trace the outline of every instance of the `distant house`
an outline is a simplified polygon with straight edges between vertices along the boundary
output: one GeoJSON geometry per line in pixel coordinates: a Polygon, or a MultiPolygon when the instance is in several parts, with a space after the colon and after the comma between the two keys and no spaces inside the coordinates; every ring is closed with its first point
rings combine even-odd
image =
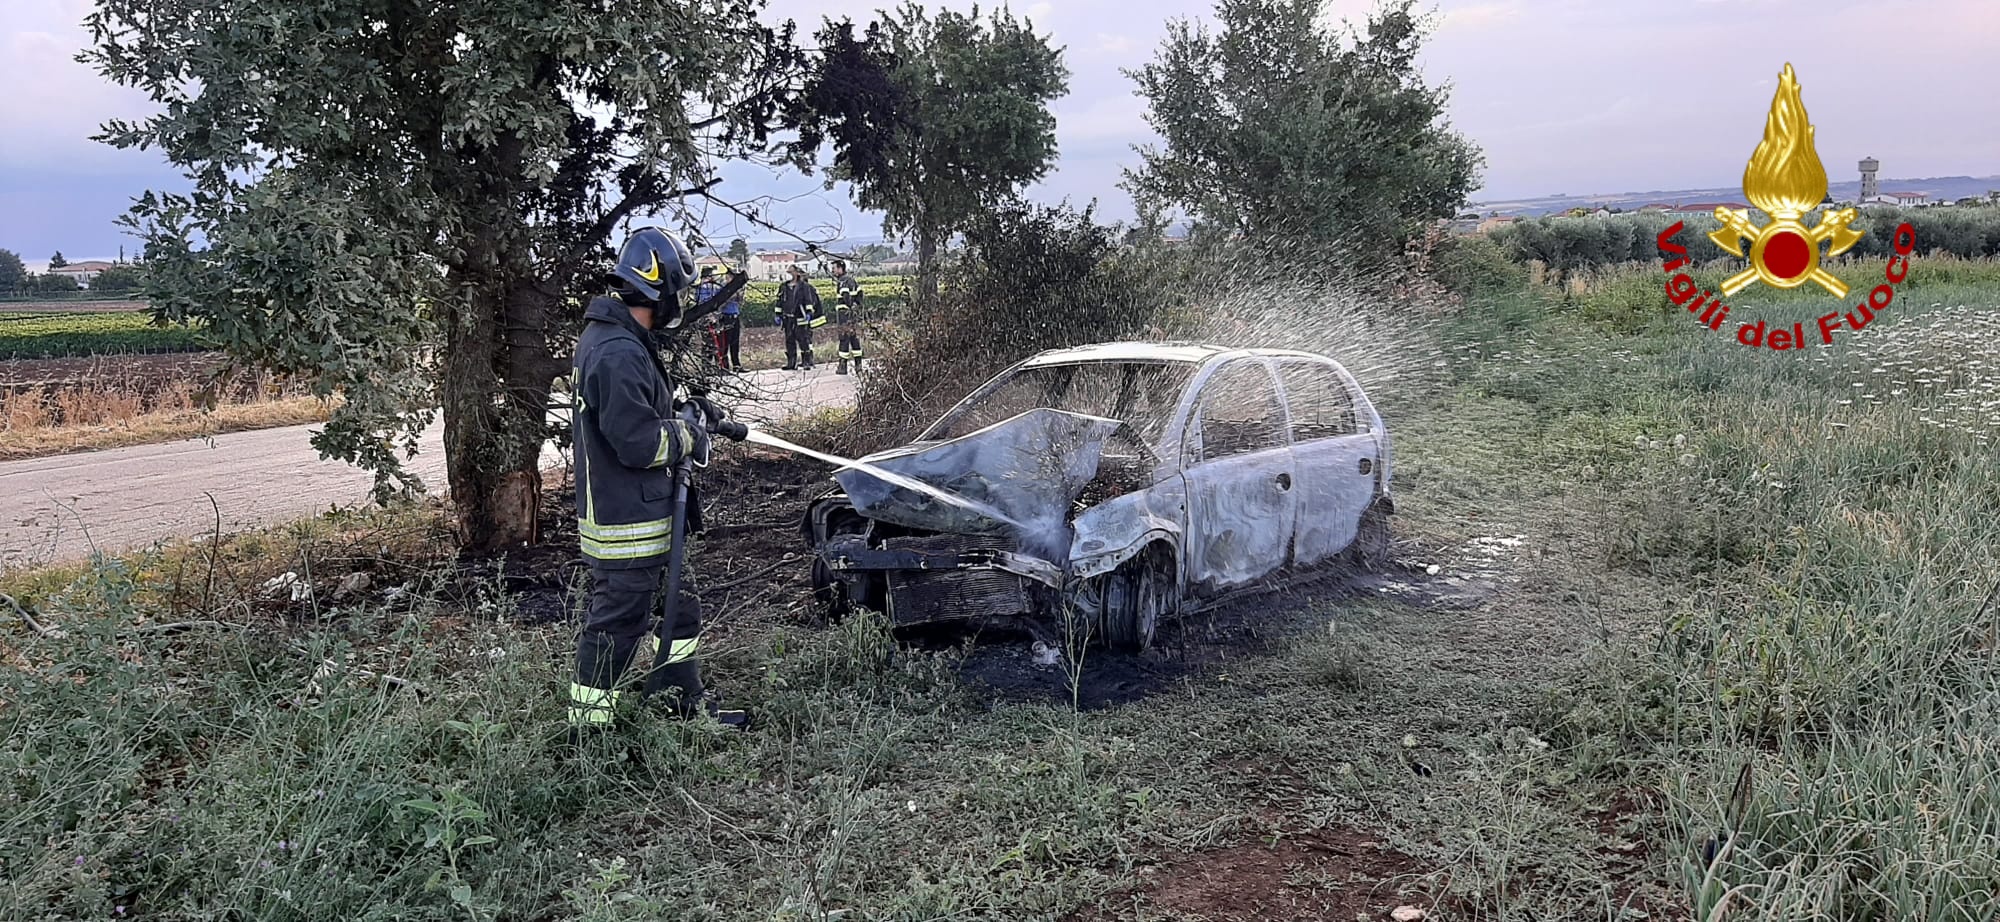
{"type": "Polygon", "coordinates": [[[1642,212],[1651,212],[1655,213],[1664,212],[1670,212],[1675,210],[1676,206],[1672,204],[1662,203],[1650,203],[1636,210],[1642,212]]]}
{"type": "Polygon", "coordinates": [[[63,267],[50,269],[50,273],[69,277],[75,280],[81,287],[88,288],[92,280],[102,272],[114,267],[114,263],[99,260],[71,263],[63,267]]]}
{"type": "Polygon", "coordinates": [[[726,259],[715,255],[705,255],[696,258],[695,262],[697,269],[697,275],[704,268],[713,267],[719,272],[725,271],[730,268],[726,259]]]}
{"type": "Polygon", "coordinates": [[[810,274],[819,270],[818,261],[799,253],[786,250],[753,253],[745,269],[753,279],[768,280],[781,280],[786,278],[791,267],[798,266],[810,274]]]}
{"type": "Polygon", "coordinates": [[[1520,220],[1518,216],[1496,216],[1485,219],[1476,228],[1478,233],[1487,233],[1510,225],[1520,220]]]}
{"type": "Polygon", "coordinates": [[[1929,204],[1929,194],[1920,192],[1884,192],[1877,195],[1862,199],[1862,205],[1893,205],[1911,207],[1922,207],[1929,204]]]}

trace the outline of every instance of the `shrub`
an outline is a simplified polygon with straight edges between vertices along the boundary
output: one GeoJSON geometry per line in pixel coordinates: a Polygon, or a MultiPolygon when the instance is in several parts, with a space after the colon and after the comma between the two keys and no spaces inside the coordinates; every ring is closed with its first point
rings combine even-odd
{"type": "Polygon", "coordinates": [[[900,350],[875,365],[876,370],[862,381],[863,428],[855,432],[856,449],[897,443],[907,439],[982,381],[1012,363],[1040,351],[1119,338],[1164,336],[1179,298],[1195,288],[1182,277],[1197,263],[1164,247],[1117,248],[1117,229],[1094,223],[1091,210],[1017,204],[997,209],[968,231],[965,252],[944,270],[942,294],[937,308],[908,319],[908,337],[923,348],[900,350]]]}

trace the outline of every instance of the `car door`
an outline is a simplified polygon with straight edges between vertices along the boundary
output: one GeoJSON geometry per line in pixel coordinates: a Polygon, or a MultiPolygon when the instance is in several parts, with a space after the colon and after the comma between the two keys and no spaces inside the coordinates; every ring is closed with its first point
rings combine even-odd
{"type": "Polygon", "coordinates": [[[1288,409],[1298,508],[1293,546],[1294,561],[1302,566],[1325,560],[1344,550],[1355,539],[1361,518],[1374,497],[1378,446],[1366,412],[1361,412],[1349,381],[1331,361],[1287,358],[1278,362],[1278,372],[1288,409]]]}
{"type": "Polygon", "coordinates": [[[1283,403],[1270,370],[1261,359],[1243,358],[1220,367],[1203,386],[1191,410],[1182,449],[1188,516],[1184,550],[1190,585],[1201,591],[1213,592],[1248,583],[1285,565],[1295,526],[1297,506],[1292,456],[1288,446],[1283,403]]]}

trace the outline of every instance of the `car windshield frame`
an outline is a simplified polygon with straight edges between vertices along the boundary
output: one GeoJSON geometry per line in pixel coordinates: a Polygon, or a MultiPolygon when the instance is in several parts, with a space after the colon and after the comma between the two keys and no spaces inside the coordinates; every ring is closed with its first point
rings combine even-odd
{"type": "MultiPolygon", "coordinates": [[[[1157,455],[1174,427],[1173,423],[1189,387],[1197,378],[1203,363],[1171,358],[1109,358],[1019,365],[983,384],[924,430],[917,441],[932,442],[961,438],[1033,409],[1048,408],[1120,420],[1136,442],[1157,455]],[[1178,374],[1177,379],[1164,380],[1163,392],[1156,397],[1160,411],[1146,428],[1113,412],[1115,407],[1050,405],[1061,400],[1020,407],[1004,416],[981,412],[986,401],[1025,376],[1074,375],[1077,370],[1107,366],[1129,369],[1157,369],[1163,374],[1178,374]]],[[[1136,379],[1121,375],[1120,389],[1132,387],[1136,379]]],[[[1121,399],[1130,399],[1134,394],[1123,394],[1121,399]]],[[[1072,381],[1063,384],[1066,390],[1072,381]]]]}

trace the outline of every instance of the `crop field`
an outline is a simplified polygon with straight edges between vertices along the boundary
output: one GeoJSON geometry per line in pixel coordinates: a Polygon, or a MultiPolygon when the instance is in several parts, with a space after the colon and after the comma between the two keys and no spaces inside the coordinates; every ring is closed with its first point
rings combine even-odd
{"type": "MultiPolygon", "coordinates": [[[[828,626],[807,617],[794,521],[827,472],[779,456],[734,450],[707,474],[717,512],[700,547],[711,679],[759,722],[748,735],[632,717],[580,755],[562,745],[562,697],[581,586],[553,561],[467,571],[425,508],[357,515],[0,580],[42,626],[3,635],[0,707],[0,867],[4,918],[946,919],[1347,920],[1421,907],[1430,919],[1992,919],[2000,909],[2000,655],[2000,452],[2000,285],[1914,274],[1892,314],[1838,346],[1787,354],[1744,348],[1616,295],[1624,281],[1506,290],[1436,324],[1435,370],[1384,399],[1398,454],[1397,566],[1382,575],[1333,574],[1222,607],[1169,629],[1154,652],[1036,665],[1019,637],[897,643],[871,615],[828,626]],[[314,591],[275,597],[259,587],[289,569],[314,591]],[[374,591],[340,589],[357,572],[374,591]]],[[[1771,317],[1810,320],[1833,302],[1772,300],[1771,317]]]]}
{"type": "Polygon", "coordinates": [[[146,312],[87,312],[55,313],[39,311],[10,311],[0,304],[0,360],[52,358],[93,355],[197,351],[203,347],[198,331],[184,327],[155,325],[146,312]]]}

